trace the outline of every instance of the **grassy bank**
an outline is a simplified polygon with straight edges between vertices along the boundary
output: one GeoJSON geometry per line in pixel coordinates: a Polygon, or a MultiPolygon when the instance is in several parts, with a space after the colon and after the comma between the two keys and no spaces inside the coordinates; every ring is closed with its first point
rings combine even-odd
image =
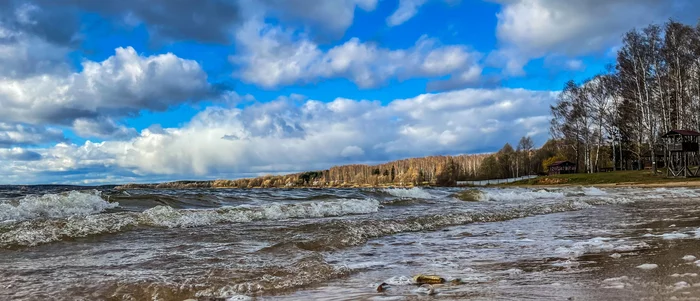
{"type": "Polygon", "coordinates": [[[600,173],[584,174],[585,173],[546,176],[500,185],[498,186],[521,186],[540,185],[544,186],[559,185],[597,185],[602,186],[625,185],[658,185],[660,186],[678,184],[680,186],[700,184],[700,178],[666,178],[664,173],[655,175],[645,169],[644,171],[620,171],[600,173]]]}

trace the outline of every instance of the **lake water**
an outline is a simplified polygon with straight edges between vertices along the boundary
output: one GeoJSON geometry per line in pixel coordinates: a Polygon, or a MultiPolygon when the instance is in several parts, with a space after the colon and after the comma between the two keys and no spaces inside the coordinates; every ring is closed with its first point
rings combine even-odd
{"type": "Polygon", "coordinates": [[[599,188],[571,187],[552,189],[482,188],[479,202],[465,202],[451,197],[459,189],[437,188],[383,189],[124,190],[74,190],[52,187],[2,187],[0,197],[0,300],[435,300],[689,300],[700,296],[700,190],[687,188],[599,188]],[[418,274],[440,275],[449,282],[429,288],[416,285],[411,279],[418,274]],[[380,283],[386,283],[384,292],[376,291],[380,283]]]}

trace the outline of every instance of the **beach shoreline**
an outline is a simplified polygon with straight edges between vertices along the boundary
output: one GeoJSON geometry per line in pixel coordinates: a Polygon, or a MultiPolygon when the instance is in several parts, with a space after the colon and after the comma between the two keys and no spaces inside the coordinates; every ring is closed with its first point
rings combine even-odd
{"type": "Polygon", "coordinates": [[[700,181],[675,181],[671,182],[642,183],[630,182],[608,183],[586,184],[570,184],[566,183],[560,184],[519,184],[501,185],[483,186],[486,187],[502,187],[500,188],[508,187],[531,188],[545,188],[568,187],[579,187],[581,186],[603,188],[610,187],[619,187],[642,188],[669,188],[692,187],[700,187],[700,181]]]}

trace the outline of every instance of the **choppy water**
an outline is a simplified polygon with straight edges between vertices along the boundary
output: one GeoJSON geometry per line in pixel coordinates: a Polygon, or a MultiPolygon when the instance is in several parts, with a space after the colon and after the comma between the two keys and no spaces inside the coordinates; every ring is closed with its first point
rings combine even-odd
{"type": "Polygon", "coordinates": [[[403,300],[407,299],[474,300],[621,300],[690,298],[700,297],[700,189],[567,188],[555,189],[482,189],[479,202],[464,202],[450,196],[458,189],[416,188],[411,189],[169,190],[79,190],[74,187],[0,187],[0,300],[270,300],[403,300]],[[416,274],[437,274],[448,280],[460,278],[463,284],[434,285],[432,296],[411,281],[416,274]],[[380,283],[388,283],[386,292],[376,292],[380,283]]]}

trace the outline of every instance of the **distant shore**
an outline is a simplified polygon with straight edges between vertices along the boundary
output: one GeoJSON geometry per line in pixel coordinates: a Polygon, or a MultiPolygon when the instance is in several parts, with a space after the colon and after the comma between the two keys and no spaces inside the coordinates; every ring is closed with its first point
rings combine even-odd
{"type": "MultiPolygon", "coordinates": [[[[511,183],[482,186],[455,186],[464,188],[487,187],[519,187],[536,188],[578,186],[602,187],[700,187],[700,178],[668,178],[659,174],[654,175],[649,171],[615,171],[602,173],[578,174],[572,174],[545,176],[511,183]]],[[[279,186],[263,185],[266,183],[261,181],[261,185],[247,185],[243,186],[233,185],[234,181],[222,180],[215,180],[211,181],[180,181],[143,184],[127,184],[118,186],[114,189],[230,189],[234,188],[247,189],[271,188],[278,189],[312,189],[335,188],[362,188],[367,189],[428,187],[442,187],[426,182],[417,184],[413,183],[384,183],[375,185],[369,184],[341,183],[334,183],[300,184],[279,186]]]]}

